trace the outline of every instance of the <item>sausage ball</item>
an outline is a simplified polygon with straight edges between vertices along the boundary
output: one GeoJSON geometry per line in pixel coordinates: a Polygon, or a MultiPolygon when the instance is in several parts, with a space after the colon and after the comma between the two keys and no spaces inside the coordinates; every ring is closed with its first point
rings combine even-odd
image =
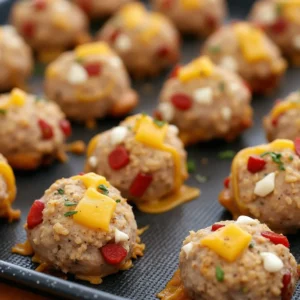
{"type": "Polygon", "coordinates": [[[186,162],[186,153],[181,142],[177,136],[178,130],[175,126],[169,125],[164,122],[157,120],[145,115],[138,115],[128,118],[118,126],[94,137],[88,146],[87,160],[85,168],[85,172],[93,172],[104,175],[109,181],[121,191],[122,195],[134,201],[141,210],[152,213],[165,211],[170,209],[182,202],[190,200],[199,194],[197,190],[190,191],[191,188],[182,186],[183,182],[187,177],[186,162]],[[167,196],[173,195],[172,200],[167,196]],[[188,199],[181,199],[182,195],[188,199]]]}
{"type": "Polygon", "coordinates": [[[266,33],[277,45],[281,49],[283,53],[293,64],[300,65],[300,15],[299,11],[300,7],[300,2],[292,0],[287,1],[277,0],[260,0],[256,1],[250,14],[250,21],[251,21],[261,27],[266,33]]]}
{"type": "Polygon", "coordinates": [[[179,58],[179,35],[175,27],[167,18],[160,14],[147,11],[143,5],[139,3],[132,3],[126,5],[114,16],[110,19],[98,33],[98,38],[109,43],[114,50],[119,54],[129,71],[136,77],[140,77],[157,75],[161,70],[177,62],[179,58]]]}
{"type": "Polygon", "coordinates": [[[16,2],[12,8],[11,19],[12,23],[27,42],[38,54],[40,60],[48,62],[63,51],[87,40],[89,36],[88,31],[88,20],[84,13],[74,4],[66,0],[26,0],[16,2]]]}
{"type": "Polygon", "coordinates": [[[272,143],[255,147],[247,148],[239,152],[235,157],[232,164],[230,177],[226,178],[224,182],[225,187],[219,197],[220,203],[232,213],[235,219],[240,214],[248,215],[254,217],[267,224],[272,230],[280,232],[291,233],[296,232],[300,227],[300,208],[298,203],[300,187],[300,176],[299,172],[300,160],[300,141],[298,138],[295,143],[289,140],[276,140],[272,143]]]}
{"type": "Polygon", "coordinates": [[[116,188],[115,188],[103,177],[92,173],[58,180],[47,189],[41,199],[34,201],[27,218],[26,228],[28,240],[32,247],[35,254],[41,263],[46,263],[48,267],[60,270],[65,273],[75,274],[78,279],[88,280],[92,283],[100,283],[102,277],[115,273],[122,269],[126,269],[132,266],[131,258],[135,257],[142,245],[138,245],[137,226],[131,207],[116,188]]]}
{"type": "Polygon", "coordinates": [[[10,94],[4,94],[0,96],[0,152],[5,156],[12,167],[19,169],[34,169],[41,165],[50,163],[56,158],[64,158],[64,142],[67,136],[71,135],[71,128],[69,123],[59,108],[55,103],[47,101],[40,97],[28,94],[18,89],[13,89],[10,94]]]}
{"type": "Polygon", "coordinates": [[[12,169],[7,162],[7,160],[0,153],[0,218],[8,218],[10,222],[11,221],[15,220],[20,218],[20,212],[19,210],[15,210],[11,208],[11,205],[15,199],[16,195],[16,186],[14,174],[12,169]]]}
{"type": "Polygon", "coordinates": [[[227,69],[238,73],[248,84],[252,90],[256,93],[264,94],[272,92],[279,84],[282,76],[285,72],[287,66],[286,62],[281,56],[279,48],[258,28],[246,22],[237,22],[225,26],[213,34],[204,44],[203,53],[211,58],[214,62],[227,69]]]}
{"type": "Polygon", "coordinates": [[[130,84],[130,80],[122,61],[109,47],[105,42],[98,42],[79,46],[74,51],[64,53],[48,66],[46,71],[45,88],[46,95],[57,103],[69,118],[80,121],[92,121],[98,118],[102,118],[107,115],[118,116],[124,115],[134,108],[138,102],[138,97],[136,92],[131,89],[130,84]]]}
{"type": "Polygon", "coordinates": [[[290,94],[287,98],[282,101],[278,102],[271,111],[264,119],[264,127],[268,141],[272,141],[280,138],[293,140],[300,136],[300,92],[298,91],[290,94]]]}
{"type": "Polygon", "coordinates": [[[200,141],[204,141],[216,138],[223,138],[227,140],[232,140],[252,124],[252,110],[250,105],[251,93],[239,76],[230,71],[221,68],[214,65],[208,57],[201,57],[184,66],[175,68],[170,77],[163,86],[160,96],[160,102],[155,113],[157,118],[168,121],[178,127],[180,132],[179,136],[186,145],[200,141]]]}
{"type": "Polygon", "coordinates": [[[236,221],[223,221],[196,232],[192,231],[183,243],[180,255],[180,277],[186,293],[194,300],[209,300],[213,299],[232,300],[239,300],[243,299],[252,300],[262,299],[267,300],[290,300],[295,289],[298,278],[297,271],[297,263],[294,257],[290,252],[288,239],[283,235],[272,232],[268,226],[248,217],[242,216],[236,221]]]}
{"type": "Polygon", "coordinates": [[[74,0],[74,1],[90,18],[105,17],[113,14],[118,10],[119,10],[121,6],[127,3],[133,1],[131,0],[112,0],[108,1],[90,0],[74,0]]]}
{"type": "Polygon", "coordinates": [[[205,37],[209,35],[221,26],[225,18],[226,14],[226,4],[224,0],[207,0],[201,1],[179,0],[152,0],[154,9],[164,14],[171,19],[179,30],[183,33],[189,33],[199,35],[205,37]]]}
{"type": "Polygon", "coordinates": [[[31,51],[27,44],[23,40],[12,26],[5,25],[0,27],[0,91],[7,91],[17,86],[20,87],[24,87],[27,79],[31,74],[33,66],[33,63],[31,51]]]}

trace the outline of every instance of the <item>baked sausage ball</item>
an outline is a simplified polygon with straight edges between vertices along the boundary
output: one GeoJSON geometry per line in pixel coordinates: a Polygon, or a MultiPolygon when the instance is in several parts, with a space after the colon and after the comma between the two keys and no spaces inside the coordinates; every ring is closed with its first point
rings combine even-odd
{"type": "Polygon", "coordinates": [[[235,219],[240,214],[248,215],[256,218],[265,223],[275,231],[282,232],[292,233],[296,231],[300,228],[300,208],[299,204],[300,178],[299,168],[300,164],[300,141],[297,139],[295,143],[289,140],[276,140],[270,144],[247,148],[239,152],[235,157],[233,161],[230,176],[224,182],[225,188],[219,196],[220,203],[232,213],[235,219]]]}
{"type": "Polygon", "coordinates": [[[290,94],[287,98],[282,101],[278,102],[271,111],[264,119],[264,126],[267,138],[270,142],[276,139],[280,139],[280,138],[293,140],[300,136],[300,92],[298,91],[290,94]]]}
{"type": "Polygon", "coordinates": [[[125,114],[131,110],[137,105],[138,99],[137,93],[131,89],[129,76],[121,60],[109,47],[105,42],[98,42],[79,46],[72,52],[66,52],[49,65],[46,71],[45,90],[48,97],[58,103],[69,118],[81,121],[92,121],[107,115],[120,116],[125,114]]]}
{"type": "Polygon", "coordinates": [[[250,20],[262,28],[267,34],[280,48],[285,56],[293,63],[300,66],[300,15],[299,11],[300,7],[300,2],[296,0],[288,0],[284,1],[280,0],[260,0],[256,1],[250,14],[250,20]]]}
{"type": "Polygon", "coordinates": [[[83,12],[74,4],[65,0],[26,0],[18,2],[13,6],[11,16],[11,21],[18,31],[28,43],[38,54],[41,61],[49,61],[63,51],[74,46],[79,43],[84,42],[88,39],[88,23],[87,18],[83,12]]]}
{"type": "Polygon", "coordinates": [[[58,180],[47,189],[41,199],[34,201],[27,218],[26,228],[28,240],[33,249],[35,255],[41,263],[46,263],[48,267],[60,270],[65,273],[75,274],[78,279],[88,280],[92,283],[100,283],[102,277],[115,273],[122,269],[126,269],[132,266],[131,258],[142,252],[143,245],[138,245],[137,226],[132,210],[118,190],[111,185],[104,177],[91,173],[58,180]]]}
{"type": "Polygon", "coordinates": [[[148,116],[144,115],[137,115],[128,118],[118,126],[94,137],[89,144],[85,169],[86,172],[93,172],[104,175],[110,182],[120,190],[123,195],[136,203],[139,209],[146,212],[155,213],[163,212],[172,208],[199,195],[198,190],[183,186],[183,181],[187,178],[186,163],[186,153],[181,142],[177,136],[178,130],[175,126],[166,124],[165,122],[155,120],[148,116]]]}
{"type": "Polygon", "coordinates": [[[12,26],[5,25],[0,27],[0,91],[7,91],[15,87],[24,87],[27,79],[30,75],[32,71],[33,65],[31,50],[28,46],[12,26]]]}
{"type": "MultiPolygon", "coordinates": [[[[185,239],[180,253],[179,274],[179,280],[171,282],[182,288],[176,290],[173,286],[173,293],[179,291],[186,296],[179,299],[208,300],[214,299],[231,300],[256,300],[260,299],[269,300],[290,300],[295,289],[298,278],[297,271],[297,263],[294,257],[290,252],[288,239],[284,236],[273,232],[264,224],[259,223],[259,221],[242,215],[237,221],[222,221],[196,232],[191,231],[189,236],[185,239]]],[[[165,296],[160,299],[170,299],[165,296]]]]}
{"type": "Polygon", "coordinates": [[[207,0],[201,1],[179,0],[152,0],[154,9],[164,14],[170,18],[181,32],[194,34],[202,36],[207,36],[216,30],[223,22],[225,18],[226,14],[226,5],[224,0],[207,0]]]}
{"type": "Polygon", "coordinates": [[[287,66],[286,62],[281,56],[279,48],[258,28],[246,22],[237,22],[225,26],[213,34],[206,42],[203,49],[203,54],[208,55],[214,62],[227,69],[238,73],[248,84],[254,92],[264,94],[273,91],[279,84],[281,78],[285,71],[287,66]]]}
{"type": "Polygon", "coordinates": [[[91,18],[104,17],[114,14],[121,6],[127,3],[133,1],[131,0],[112,0],[108,1],[90,0],[74,0],[75,3],[79,5],[82,10],[91,18]]]}
{"type": "Polygon", "coordinates": [[[16,186],[14,174],[12,169],[7,162],[7,161],[0,153],[0,218],[8,218],[10,222],[11,221],[15,220],[20,218],[20,211],[18,210],[12,210],[11,205],[15,199],[16,195],[16,186]]]}
{"type": "Polygon", "coordinates": [[[128,69],[134,76],[139,77],[150,76],[158,74],[161,70],[177,62],[179,58],[179,35],[175,27],[167,18],[160,14],[147,11],[143,5],[139,3],[132,3],[126,5],[114,16],[110,19],[98,33],[98,38],[103,40],[109,43],[122,59],[128,69]]]}
{"type": "Polygon", "coordinates": [[[64,144],[65,138],[71,134],[71,128],[69,123],[59,108],[55,103],[49,102],[39,97],[28,94],[18,89],[13,89],[10,94],[4,94],[0,96],[0,152],[5,156],[12,167],[19,169],[34,169],[43,164],[48,164],[57,157],[61,159],[64,155],[64,144]]]}
{"type": "Polygon", "coordinates": [[[252,124],[252,110],[250,105],[251,93],[239,76],[230,71],[221,68],[214,65],[208,57],[201,57],[182,67],[177,67],[163,86],[160,96],[160,102],[155,113],[158,118],[174,124],[178,127],[180,132],[179,136],[186,145],[200,141],[204,141],[216,138],[224,138],[231,141],[252,124]]]}

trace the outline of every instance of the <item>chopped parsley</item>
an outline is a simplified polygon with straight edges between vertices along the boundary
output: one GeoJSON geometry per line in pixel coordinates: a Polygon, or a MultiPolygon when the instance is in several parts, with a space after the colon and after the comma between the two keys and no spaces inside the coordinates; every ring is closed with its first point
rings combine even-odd
{"type": "Polygon", "coordinates": [[[207,182],[208,179],[207,176],[199,175],[201,174],[196,174],[195,177],[195,179],[198,181],[196,182],[203,183],[207,182]]]}
{"type": "Polygon", "coordinates": [[[187,169],[189,173],[194,173],[196,169],[196,165],[194,161],[192,160],[188,160],[187,163],[187,169]]]}
{"type": "Polygon", "coordinates": [[[35,99],[36,102],[46,101],[46,99],[42,97],[38,96],[36,96],[35,99]]]}
{"type": "Polygon", "coordinates": [[[220,53],[221,49],[221,47],[217,45],[215,45],[210,47],[209,46],[209,50],[212,54],[216,54],[220,53]]]}
{"type": "Polygon", "coordinates": [[[64,189],[60,188],[58,190],[57,188],[57,193],[61,195],[64,195],[64,189]]]}
{"type": "Polygon", "coordinates": [[[116,203],[120,203],[121,201],[122,200],[118,199],[117,198],[116,203]]]}
{"type": "Polygon", "coordinates": [[[2,115],[6,115],[7,111],[8,110],[0,109],[0,114],[2,115]]]}
{"type": "Polygon", "coordinates": [[[254,244],[255,245],[253,241],[251,241],[249,245],[250,250],[251,249],[254,248],[254,244]]]}
{"type": "Polygon", "coordinates": [[[282,8],[283,8],[281,3],[277,3],[276,6],[276,12],[277,16],[280,16],[282,13],[282,8]]]}
{"type": "Polygon", "coordinates": [[[82,64],[83,62],[83,58],[79,57],[76,57],[75,61],[79,64],[82,64]]]}
{"type": "Polygon", "coordinates": [[[166,124],[166,123],[167,122],[156,119],[154,119],[153,121],[155,125],[161,128],[162,127],[166,124]]]}
{"type": "Polygon", "coordinates": [[[225,84],[222,80],[219,84],[219,88],[221,92],[224,92],[225,90],[225,84]]]}
{"type": "Polygon", "coordinates": [[[231,159],[235,156],[236,152],[232,150],[226,150],[218,153],[218,158],[221,159],[231,159]]]}
{"type": "Polygon", "coordinates": [[[77,204],[77,203],[66,200],[64,204],[64,205],[68,207],[71,206],[76,206],[77,204]]]}
{"type": "Polygon", "coordinates": [[[290,162],[291,160],[292,162],[294,158],[291,154],[289,157],[290,162]]]}
{"type": "Polygon", "coordinates": [[[79,212],[77,211],[69,211],[64,214],[65,217],[69,217],[74,215],[79,212]]]}
{"type": "Polygon", "coordinates": [[[99,191],[100,189],[101,191],[104,195],[108,195],[109,193],[109,192],[106,186],[102,184],[101,183],[98,187],[99,191]]]}
{"type": "Polygon", "coordinates": [[[217,266],[216,269],[216,278],[219,282],[223,282],[224,280],[224,272],[220,266],[217,266]]]}
{"type": "Polygon", "coordinates": [[[277,164],[279,169],[280,170],[284,171],[285,169],[284,164],[281,160],[282,156],[282,154],[274,152],[266,152],[262,154],[261,153],[261,157],[266,157],[264,156],[270,155],[273,161],[273,162],[277,164]]]}

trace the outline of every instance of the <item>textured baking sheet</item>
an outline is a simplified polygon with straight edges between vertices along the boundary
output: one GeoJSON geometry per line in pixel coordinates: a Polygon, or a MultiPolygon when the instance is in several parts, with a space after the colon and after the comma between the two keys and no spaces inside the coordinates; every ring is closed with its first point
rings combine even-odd
{"type": "MultiPolygon", "coordinates": [[[[67,177],[82,171],[84,161],[84,157],[71,155],[68,164],[56,164],[48,168],[44,168],[34,172],[27,173],[20,172],[16,173],[18,192],[18,196],[14,206],[22,209],[22,219],[18,222],[9,225],[0,220],[0,277],[30,286],[34,289],[39,289],[61,297],[72,299],[122,299],[117,296],[133,299],[155,299],[155,295],[163,288],[177,267],[178,256],[182,241],[188,234],[190,230],[195,230],[208,226],[217,221],[231,218],[217,202],[218,194],[222,187],[223,180],[229,173],[231,161],[218,159],[218,152],[226,150],[235,150],[265,142],[264,135],[261,126],[261,119],[269,110],[276,99],[285,96],[290,92],[299,88],[300,69],[289,69],[280,89],[271,97],[255,97],[253,101],[255,112],[255,122],[254,127],[243,134],[236,142],[229,144],[219,141],[197,145],[188,148],[189,158],[197,162],[197,170],[195,174],[200,174],[208,177],[208,182],[200,185],[192,175],[188,181],[189,185],[198,186],[203,190],[200,198],[164,214],[158,215],[145,214],[134,210],[139,227],[150,225],[149,230],[144,233],[142,239],[147,245],[145,256],[135,261],[133,269],[105,278],[103,284],[95,286],[79,281],[70,280],[66,281],[33,271],[35,267],[29,258],[11,254],[10,249],[15,243],[26,240],[22,226],[25,222],[26,216],[33,200],[40,198],[44,191],[58,178],[67,177]],[[204,157],[208,159],[208,165],[200,163],[204,157]]],[[[133,86],[140,92],[141,102],[135,112],[152,112],[155,106],[160,89],[167,73],[152,80],[133,82],[133,86]]],[[[99,121],[97,130],[90,131],[74,123],[74,133],[71,140],[82,139],[88,141],[95,134],[118,124],[119,120],[115,119],[108,119],[99,121]]],[[[232,20],[245,17],[253,1],[249,0],[228,0],[232,20]]],[[[191,38],[185,38],[183,48],[183,56],[182,61],[186,62],[198,55],[201,42],[191,38]]],[[[34,77],[31,82],[33,92],[41,93],[43,68],[38,66],[34,77]]],[[[300,240],[295,236],[290,236],[291,250],[299,262],[300,258],[300,240]]],[[[5,24],[11,3],[0,1],[0,23],[5,24]]],[[[300,299],[300,288],[299,286],[293,299],[300,299]]]]}

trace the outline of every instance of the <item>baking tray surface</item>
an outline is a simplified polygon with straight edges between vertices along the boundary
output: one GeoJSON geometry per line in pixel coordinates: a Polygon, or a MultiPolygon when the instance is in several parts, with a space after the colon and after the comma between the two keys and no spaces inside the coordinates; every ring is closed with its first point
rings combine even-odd
{"type": "MultiPolygon", "coordinates": [[[[71,277],[68,281],[33,271],[36,266],[29,257],[11,254],[11,247],[17,243],[25,240],[25,233],[23,228],[29,208],[34,200],[40,198],[45,190],[56,180],[62,177],[69,177],[82,171],[84,163],[84,156],[69,155],[69,163],[63,164],[57,163],[47,168],[43,168],[33,172],[16,172],[18,194],[14,207],[22,209],[22,220],[8,225],[4,220],[0,220],[0,279],[12,280],[17,283],[24,284],[32,288],[53,294],[60,298],[77,299],[101,299],[105,300],[132,299],[155,299],[155,295],[162,290],[178,266],[178,257],[182,241],[188,234],[190,230],[197,230],[208,226],[217,221],[231,218],[230,214],[221,207],[217,200],[223,184],[223,180],[230,172],[231,160],[220,160],[217,153],[227,150],[237,151],[243,148],[266,142],[261,124],[262,117],[271,109],[275,100],[282,97],[299,88],[300,69],[291,68],[287,73],[283,80],[281,87],[275,94],[268,97],[254,97],[253,104],[255,112],[255,119],[254,126],[243,134],[238,140],[230,144],[220,141],[198,144],[187,148],[190,160],[196,161],[197,171],[189,177],[188,184],[200,187],[202,192],[201,197],[164,214],[156,215],[145,214],[134,209],[135,216],[139,227],[150,225],[149,229],[143,234],[142,239],[146,246],[145,256],[134,261],[134,268],[127,271],[106,277],[101,285],[95,286],[82,281],[75,280],[71,277]],[[195,179],[195,174],[201,174],[209,179],[206,183],[200,184],[195,179]],[[206,165],[201,163],[203,157],[209,161],[206,165]]],[[[140,94],[140,104],[133,113],[142,112],[152,113],[156,105],[160,89],[168,73],[166,72],[160,76],[153,79],[133,82],[133,86],[140,94]]],[[[73,124],[73,135],[70,141],[81,139],[87,142],[97,133],[108,129],[118,124],[121,119],[106,119],[98,122],[98,128],[94,130],[88,130],[77,124],[73,124]]],[[[245,18],[253,2],[252,0],[228,0],[231,19],[245,18]]],[[[199,54],[201,41],[186,36],[182,48],[182,61],[187,62],[199,54]]],[[[43,66],[37,65],[34,76],[30,83],[33,93],[42,94],[42,82],[43,66]]],[[[0,0],[0,24],[6,23],[9,10],[12,2],[8,0],[0,0]]],[[[300,242],[299,235],[289,236],[291,244],[291,250],[299,263],[300,259],[300,242]]],[[[299,284],[292,300],[300,299],[300,288],[299,284]]]]}

